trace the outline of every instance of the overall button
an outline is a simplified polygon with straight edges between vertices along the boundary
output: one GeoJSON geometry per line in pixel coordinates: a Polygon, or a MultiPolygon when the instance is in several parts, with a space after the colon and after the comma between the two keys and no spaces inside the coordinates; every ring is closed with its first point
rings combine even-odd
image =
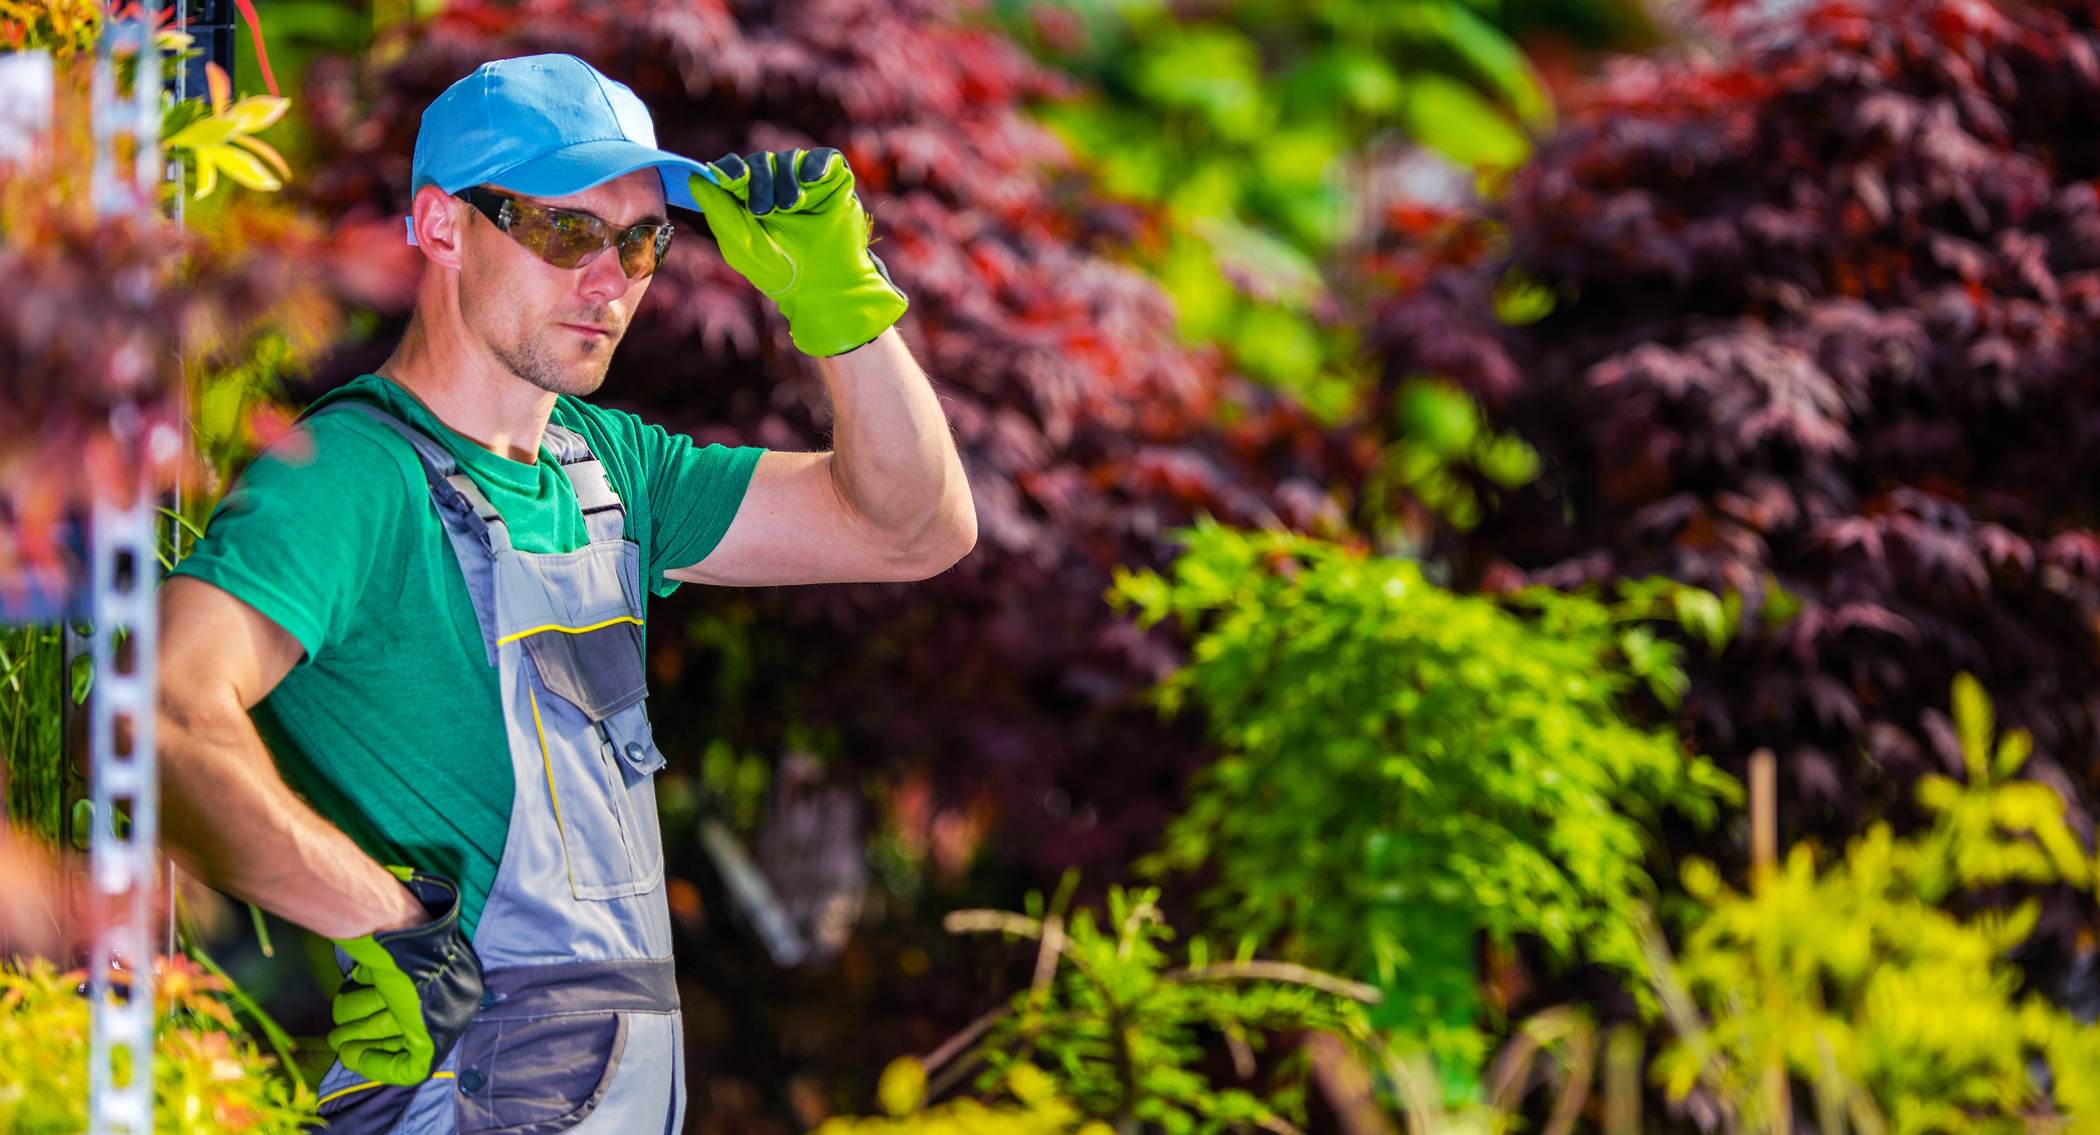
{"type": "Polygon", "coordinates": [[[641,766],[647,763],[647,758],[642,746],[637,742],[629,742],[625,747],[625,752],[629,761],[637,766],[641,766]]]}
{"type": "Polygon", "coordinates": [[[484,1086],[485,1078],[479,1070],[474,1068],[468,1068],[458,1074],[458,1088],[462,1093],[471,1095],[477,1092],[484,1086]]]}

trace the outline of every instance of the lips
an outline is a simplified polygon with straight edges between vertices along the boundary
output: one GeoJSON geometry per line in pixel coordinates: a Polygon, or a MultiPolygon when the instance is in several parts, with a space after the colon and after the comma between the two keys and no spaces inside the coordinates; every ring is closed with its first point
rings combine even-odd
{"type": "Polygon", "coordinates": [[[611,329],[592,325],[563,322],[562,326],[582,334],[606,337],[611,337],[613,333],[611,329]]]}

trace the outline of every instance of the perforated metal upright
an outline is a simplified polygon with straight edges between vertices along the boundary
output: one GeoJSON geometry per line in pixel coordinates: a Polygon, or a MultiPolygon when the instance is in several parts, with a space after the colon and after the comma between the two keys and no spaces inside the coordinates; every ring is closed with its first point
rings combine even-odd
{"type": "Polygon", "coordinates": [[[92,1017],[89,1135],[150,1135],[152,1127],[154,1027],[154,929],[151,906],[158,879],[157,770],[154,742],[157,640],[155,539],[157,514],[149,492],[127,507],[99,503],[94,512],[90,545],[93,685],[89,708],[90,786],[94,820],[88,856],[96,934],[90,961],[92,1017]],[[116,1078],[119,1051],[129,1072],[121,1085],[116,1078]]]}
{"type": "Polygon", "coordinates": [[[96,207],[104,216],[131,213],[144,220],[157,215],[157,187],[161,174],[159,151],[161,68],[159,49],[152,31],[159,6],[156,0],[143,0],[135,18],[106,20],[97,43],[95,64],[91,82],[94,149],[92,188],[96,207]],[[127,96],[119,92],[116,57],[128,51],[136,51],[135,76],[145,76],[148,81],[136,82],[127,96]],[[129,138],[133,146],[128,164],[121,159],[118,139],[129,138]]]}
{"type": "MultiPolygon", "coordinates": [[[[153,899],[159,877],[157,767],[154,739],[157,646],[155,501],[140,460],[130,502],[97,501],[90,525],[88,613],[93,625],[90,647],[94,676],[89,711],[89,787],[93,810],[89,849],[89,900],[94,938],[90,954],[91,1025],[88,1135],[153,1135],[155,1029],[153,899]]],[[[161,63],[153,32],[157,3],[143,0],[135,19],[106,21],[99,39],[92,82],[94,155],[91,190],[95,206],[104,216],[132,213],[142,224],[157,223],[161,63]],[[119,94],[117,58],[128,49],[134,54],[132,91],[119,94]]],[[[143,456],[138,408],[123,403],[111,413],[111,433],[128,452],[143,456]]]]}

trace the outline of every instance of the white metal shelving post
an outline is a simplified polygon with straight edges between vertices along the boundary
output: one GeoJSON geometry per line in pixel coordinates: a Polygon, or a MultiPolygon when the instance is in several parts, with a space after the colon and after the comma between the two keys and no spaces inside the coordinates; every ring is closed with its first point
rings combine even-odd
{"type": "MultiPolygon", "coordinates": [[[[94,674],[89,709],[89,790],[93,806],[87,881],[94,938],[90,954],[91,1025],[88,1135],[153,1135],[155,1029],[153,899],[159,877],[157,770],[155,739],[157,633],[155,496],[143,461],[138,462],[129,502],[96,501],[90,525],[89,617],[93,627],[90,648],[94,674]]],[[[95,208],[105,216],[132,214],[140,224],[164,223],[158,212],[161,59],[155,35],[156,0],[143,0],[134,19],[105,21],[97,47],[92,92],[94,154],[91,188],[95,208]],[[120,94],[117,59],[133,53],[133,83],[128,96],[120,94]]],[[[144,456],[140,413],[127,402],[112,410],[111,431],[129,454],[144,456]]]]}
{"type": "Polygon", "coordinates": [[[157,636],[155,539],[157,514],[151,493],[142,486],[131,506],[97,504],[92,520],[91,656],[94,676],[89,708],[90,788],[94,818],[88,855],[96,934],[90,959],[92,1022],[89,1135],[152,1135],[153,1057],[155,1042],[153,897],[158,879],[157,770],[154,742],[157,636]],[[117,1052],[124,1052],[129,1074],[122,1085],[116,1080],[117,1052]],[[128,978],[125,989],[116,989],[119,972],[128,978]]]}

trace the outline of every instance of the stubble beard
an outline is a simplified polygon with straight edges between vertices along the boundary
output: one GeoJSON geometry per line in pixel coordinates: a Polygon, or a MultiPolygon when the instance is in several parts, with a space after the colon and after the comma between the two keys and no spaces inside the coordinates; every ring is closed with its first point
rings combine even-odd
{"type": "Polygon", "coordinates": [[[610,328],[612,334],[592,348],[581,361],[571,361],[554,341],[557,337],[574,335],[550,322],[539,325],[536,335],[529,331],[516,335],[509,341],[487,341],[490,351],[513,375],[534,386],[560,395],[583,397],[593,393],[603,384],[615,349],[624,336],[625,324],[606,308],[579,313],[572,322],[610,328]]]}

